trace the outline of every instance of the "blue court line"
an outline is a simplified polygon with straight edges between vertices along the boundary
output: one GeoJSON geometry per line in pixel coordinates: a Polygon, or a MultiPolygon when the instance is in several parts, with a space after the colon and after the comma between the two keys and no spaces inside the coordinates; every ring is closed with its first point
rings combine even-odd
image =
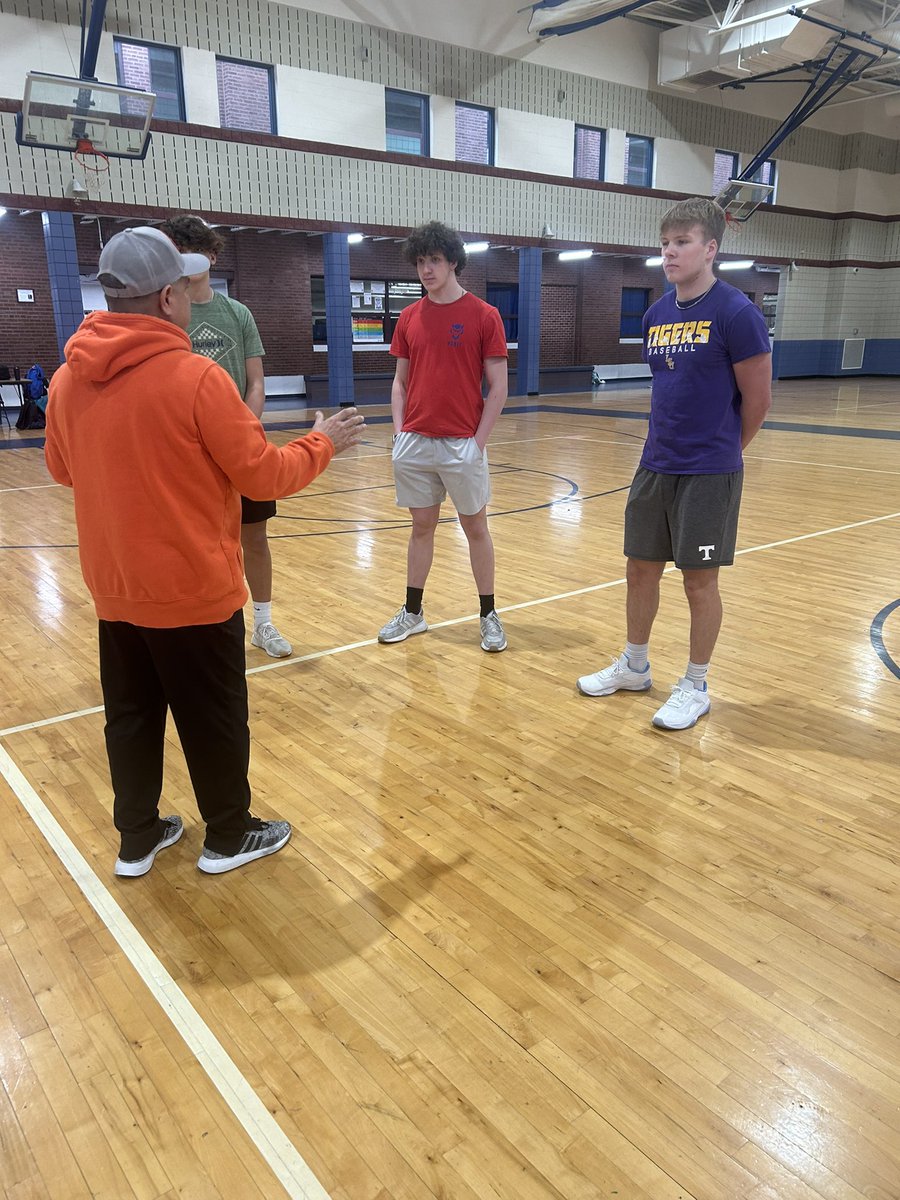
{"type": "Polygon", "coordinates": [[[900,440],[900,431],[896,430],[875,429],[822,425],[803,425],[789,422],[765,421],[762,428],[783,431],[877,439],[882,440],[900,440]]]}
{"type": "Polygon", "coordinates": [[[534,411],[553,414],[558,413],[569,415],[593,416],[649,421],[649,411],[638,411],[592,408],[586,408],[570,406],[559,406],[541,405],[534,409],[527,409],[511,410],[504,408],[504,414],[509,411],[530,412],[534,411]]]}
{"type": "Polygon", "coordinates": [[[14,450],[28,448],[43,448],[45,438],[41,436],[42,437],[22,438],[14,441],[8,440],[0,442],[0,450],[14,450]]]}
{"type": "MultiPolygon", "coordinates": [[[[296,520],[305,523],[333,524],[342,520],[356,520],[357,524],[344,529],[332,529],[319,532],[289,533],[274,533],[270,530],[268,536],[270,540],[283,540],[310,537],[317,537],[368,532],[372,533],[411,527],[411,520],[405,520],[385,524],[383,519],[373,518],[371,524],[359,523],[359,519],[349,518],[311,518],[303,516],[290,516],[280,513],[272,520],[296,520]]],[[[563,482],[569,489],[566,494],[544,502],[511,510],[492,510],[487,514],[492,520],[499,517],[537,511],[578,499],[578,484],[564,476],[549,472],[516,467],[509,464],[497,464],[505,474],[516,473],[545,476],[563,482]]],[[[625,485],[586,498],[597,498],[630,488],[630,483],[625,485]]],[[[452,524],[459,518],[455,515],[439,518],[438,524],[452,524]]]]}
{"type": "MultiPolygon", "coordinates": [[[[900,440],[900,430],[872,429],[768,420],[763,423],[763,429],[791,432],[865,438],[880,440],[900,440]]],[[[649,411],[641,411],[539,404],[524,406],[505,406],[502,415],[517,415],[537,413],[571,415],[645,421],[649,421],[649,411]]],[[[313,422],[289,422],[267,423],[265,429],[282,431],[312,427],[313,422]]],[[[366,425],[389,424],[392,420],[391,415],[366,417],[366,425]]]]}
{"type": "Polygon", "coordinates": [[[873,620],[870,629],[870,639],[875,652],[889,671],[900,680],[900,668],[885,647],[882,632],[885,621],[890,614],[900,606],[900,598],[888,605],[879,612],[873,620]]]}
{"type": "MultiPolygon", "coordinates": [[[[810,424],[772,420],[766,420],[761,428],[780,431],[865,438],[881,440],[900,440],[900,430],[868,429],[859,427],[810,424]]],[[[649,412],[642,412],[623,410],[587,408],[563,406],[540,406],[539,411],[550,413],[564,413],[568,415],[597,416],[649,421],[649,412]]],[[[512,411],[504,408],[504,413],[512,411]]]]}
{"type": "MultiPolygon", "coordinates": [[[[879,440],[900,440],[900,430],[868,429],[859,427],[812,424],[766,420],[763,425],[763,429],[790,432],[851,437],[879,440]]],[[[539,404],[531,406],[507,406],[501,415],[516,415],[538,413],[571,415],[630,420],[649,421],[649,411],[641,411],[560,406],[539,404]]],[[[0,441],[0,450],[12,450],[43,447],[44,437],[0,441]]],[[[315,421],[299,421],[271,422],[265,425],[266,431],[286,431],[311,428],[315,421]]],[[[393,420],[390,415],[366,417],[366,425],[388,424],[393,420]]]]}

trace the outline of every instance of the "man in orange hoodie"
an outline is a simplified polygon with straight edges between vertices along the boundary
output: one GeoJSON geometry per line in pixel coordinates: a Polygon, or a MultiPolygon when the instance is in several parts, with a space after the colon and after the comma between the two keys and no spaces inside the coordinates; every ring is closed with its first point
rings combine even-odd
{"type": "Polygon", "coordinates": [[[186,331],[192,311],[187,279],[209,267],[203,256],[181,254],[163,233],[147,227],[129,229],[112,238],[101,253],[98,276],[110,309],[90,314],[66,345],[66,363],[54,374],[49,400],[45,457],[53,479],[73,489],[82,570],[99,618],[100,674],[106,712],[106,743],[114,794],[114,822],[121,839],[115,874],[136,877],[149,871],[157,853],[182,837],[182,818],[159,815],[167,708],[173,714],[206,832],[198,868],[220,874],[283,848],[292,833],[287,821],[263,821],[250,815],[248,702],[245,672],[243,608],[247,598],[240,551],[240,494],[261,500],[284,497],[306,486],[326,468],[333,455],[359,443],[364,421],[351,407],[326,419],[318,412],[311,433],[280,448],[271,444],[224,369],[192,351],[186,331]]]}

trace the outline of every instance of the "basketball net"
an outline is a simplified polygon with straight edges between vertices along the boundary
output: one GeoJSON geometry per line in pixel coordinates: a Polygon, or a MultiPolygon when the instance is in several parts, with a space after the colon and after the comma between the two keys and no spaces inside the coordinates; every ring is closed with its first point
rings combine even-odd
{"type": "Polygon", "coordinates": [[[105,153],[95,147],[89,138],[83,137],[78,139],[73,157],[76,164],[82,168],[86,188],[90,191],[99,190],[100,177],[109,173],[109,158],[105,153]]]}
{"type": "Polygon", "coordinates": [[[738,219],[730,211],[726,210],[725,215],[726,223],[729,233],[738,235],[742,233],[745,222],[738,219]]]}

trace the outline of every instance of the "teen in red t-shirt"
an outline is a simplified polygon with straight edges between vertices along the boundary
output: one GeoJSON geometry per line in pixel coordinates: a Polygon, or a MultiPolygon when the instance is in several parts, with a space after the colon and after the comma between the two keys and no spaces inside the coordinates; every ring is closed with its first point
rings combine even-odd
{"type": "Polygon", "coordinates": [[[378,633],[378,641],[391,644],[427,630],[422,605],[424,587],[433,558],[434,536],[443,500],[449,492],[469,545],[470,560],[479,595],[482,649],[495,653],[506,648],[507,640],[494,606],[494,551],[486,514],[490,491],[486,444],[507,397],[507,348],[504,328],[497,310],[464,290],[457,278],[467,259],[460,234],[435,221],[412,232],[404,246],[405,257],[415,266],[427,296],[401,312],[390,350],[397,360],[391,403],[394,431],[392,457],[398,505],[409,508],[413,525],[408,550],[407,594],[404,605],[378,633]],[[482,379],[489,385],[486,397],[482,396],[482,379]]]}

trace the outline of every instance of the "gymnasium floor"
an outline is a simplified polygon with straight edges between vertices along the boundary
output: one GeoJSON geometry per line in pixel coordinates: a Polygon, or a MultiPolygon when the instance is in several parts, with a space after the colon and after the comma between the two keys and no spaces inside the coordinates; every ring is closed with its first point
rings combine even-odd
{"type": "MultiPolygon", "coordinates": [[[[368,436],[272,521],[276,621],[296,647],[293,659],[276,662],[248,647],[255,812],[292,819],[296,835],[282,853],[220,878],[196,871],[201,832],[176,741],[169,758],[163,811],[183,814],[187,833],[142,880],[116,880],[93,616],[79,573],[70,494],[49,482],[36,435],[0,432],[0,1031],[0,1188],[10,1200],[50,1197],[389,1200],[900,1200],[900,921],[899,614],[900,412],[894,380],[779,382],[769,423],[748,450],[738,561],[721,575],[727,615],[710,676],[713,711],[694,730],[668,735],[648,723],[687,661],[687,610],[677,573],[666,574],[652,646],[653,691],[591,700],[575,693],[574,678],[607,662],[622,647],[624,608],[621,514],[646,427],[647,386],[510,402],[490,444],[498,598],[511,645],[501,656],[481,653],[465,542],[447,507],[424,603],[430,631],[399,646],[378,646],[374,633],[402,602],[408,519],[393,503],[387,409],[367,407],[368,436]]],[[[278,442],[310,423],[311,412],[279,408],[265,422],[278,442]]]]}

